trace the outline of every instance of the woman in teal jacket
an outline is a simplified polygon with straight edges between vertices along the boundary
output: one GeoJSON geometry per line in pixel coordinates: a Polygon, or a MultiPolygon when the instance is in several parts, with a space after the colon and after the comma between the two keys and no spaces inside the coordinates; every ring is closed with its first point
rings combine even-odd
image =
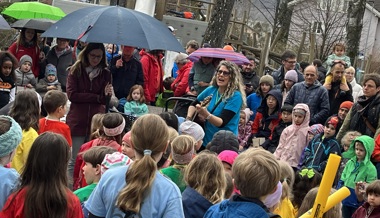
{"type": "Polygon", "coordinates": [[[350,218],[355,211],[360,205],[357,199],[355,192],[355,186],[357,182],[361,181],[369,183],[377,179],[377,171],[375,167],[370,160],[372,154],[374,149],[374,139],[368,136],[364,135],[355,139],[350,145],[348,151],[343,153],[343,158],[350,158],[344,169],[339,183],[338,188],[343,185],[347,187],[351,192],[350,196],[342,201],[342,213],[344,218],[350,218]],[[361,143],[365,149],[365,156],[363,160],[360,160],[358,153],[355,148],[357,146],[357,142],[361,143]]]}

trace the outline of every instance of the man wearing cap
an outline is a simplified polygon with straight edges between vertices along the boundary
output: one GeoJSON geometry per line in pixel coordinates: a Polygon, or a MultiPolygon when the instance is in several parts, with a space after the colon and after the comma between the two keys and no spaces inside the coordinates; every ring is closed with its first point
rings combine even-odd
{"type": "Polygon", "coordinates": [[[183,96],[189,90],[188,85],[188,80],[190,71],[193,65],[193,62],[192,62],[187,59],[188,55],[184,53],[180,53],[176,56],[175,61],[176,65],[178,66],[177,77],[172,84],[171,87],[174,93],[174,96],[177,97],[183,96]]]}
{"type": "Polygon", "coordinates": [[[296,70],[298,75],[298,82],[304,81],[304,77],[296,68],[297,61],[297,57],[296,53],[290,50],[286,50],[282,55],[281,57],[282,65],[277,71],[273,71],[272,74],[271,74],[274,79],[274,85],[280,85],[284,79],[286,72],[290,70],[296,70]]]}
{"type": "Polygon", "coordinates": [[[247,59],[251,62],[248,64],[243,64],[242,67],[241,73],[245,87],[246,96],[248,96],[251,94],[258,88],[259,84],[260,78],[255,71],[256,66],[255,59],[253,56],[247,56],[247,59]]]}
{"type": "Polygon", "coordinates": [[[122,46],[122,55],[115,56],[111,61],[110,68],[113,78],[112,83],[116,97],[119,99],[127,97],[132,86],[137,84],[143,86],[144,82],[143,72],[141,63],[133,55],[135,47],[126,46],[122,46]]]}
{"type": "Polygon", "coordinates": [[[295,105],[299,103],[304,103],[308,105],[310,109],[310,125],[320,123],[324,123],[328,117],[330,109],[330,105],[329,100],[327,89],[317,80],[318,76],[318,72],[316,67],[310,64],[304,71],[305,81],[294,84],[290,91],[284,103],[286,104],[295,105]]]}
{"type": "Polygon", "coordinates": [[[66,84],[68,73],[68,68],[74,64],[76,60],[73,56],[73,49],[70,47],[68,39],[61,38],[57,38],[57,45],[54,46],[48,53],[44,62],[43,63],[44,70],[47,64],[51,64],[55,66],[57,70],[57,76],[58,80],[61,85],[62,91],[66,92],[66,84]]]}

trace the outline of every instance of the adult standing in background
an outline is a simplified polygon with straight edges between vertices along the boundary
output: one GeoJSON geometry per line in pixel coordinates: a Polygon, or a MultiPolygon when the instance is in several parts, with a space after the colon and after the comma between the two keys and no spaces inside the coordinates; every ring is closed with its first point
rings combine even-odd
{"type": "Polygon", "coordinates": [[[247,59],[251,62],[248,64],[243,64],[242,67],[241,73],[245,87],[246,96],[248,96],[254,92],[259,86],[260,77],[259,77],[255,71],[256,66],[255,59],[253,56],[247,56],[247,59]]]}
{"type": "Polygon", "coordinates": [[[328,117],[330,109],[330,105],[329,101],[328,92],[326,88],[317,80],[318,76],[318,72],[316,66],[310,65],[304,70],[305,81],[297,83],[293,86],[288,94],[284,104],[297,105],[295,104],[304,103],[308,105],[310,110],[310,125],[321,123],[324,123],[328,117]]]}
{"type": "Polygon", "coordinates": [[[189,89],[188,80],[190,71],[193,65],[193,62],[192,62],[187,59],[188,55],[183,53],[180,53],[176,56],[175,61],[176,65],[178,66],[177,77],[172,84],[171,87],[175,97],[179,97],[185,95],[186,93],[189,89]]]}
{"type": "Polygon", "coordinates": [[[109,67],[111,71],[112,75],[112,83],[116,97],[119,99],[127,97],[132,86],[137,84],[144,86],[144,76],[142,66],[140,62],[133,55],[135,48],[130,46],[121,46],[122,54],[117,56],[112,59],[109,67]]]}
{"type": "Polygon", "coordinates": [[[107,65],[104,45],[101,43],[89,43],[80,53],[77,60],[70,70],[67,81],[67,94],[68,98],[71,102],[70,108],[66,120],[66,122],[70,127],[72,139],[72,155],[69,164],[69,175],[72,176],[76,157],[80,147],[89,137],[92,116],[98,113],[105,113],[106,96],[111,96],[113,92],[113,88],[111,82],[111,74],[107,68],[107,65]]]}
{"type": "Polygon", "coordinates": [[[44,58],[44,55],[40,53],[40,50],[38,46],[38,39],[36,31],[32,29],[23,28],[20,33],[16,42],[15,42],[9,47],[8,51],[13,54],[16,58],[18,60],[20,60],[23,55],[29,55],[32,59],[33,63],[32,70],[35,77],[39,77],[38,76],[40,72],[40,60],[44,58]]]}
{"type": "Polygon", "coordinates": [[[44,62],[44,66],[43,66],[45,69],[47,64],[51,64],[55,66],[57,70],[57,75],[58,81],[61,85],[62,91],[66,92],[66,85],[68,74],[68,68],[74,64],[75,63],[75,59],[73,56],[73,50],[71,46],[69,44],[69,40],[67,39],[61,38],[57,38],[57,45],[56,45],[50,50],[46,56],[46,60],[44,62]]]}
{"type": "Polygon", "coordinates": [[[364,135],[367,135],[375,139],[380,133],[380,121],[379,117],[380,111],[380,74],[365,74],[363,81],[363,96],[360,96],[357,101],[352,107],[348,113],[337,136],[337,139],[339,142],[348,130],[358,131],[364,135]]]}
{"type": "Polygon", "coordinates": [[[153,50],[147,51],[143,49],[140,51],[141,59],[140,59],[142,66],[144,77],[144,93],[147,104],[154,105],[156,100],[156,95],[163,92],[163,78],[164,74],[161,61],[163,57],[162,50],[153,50]]]}
{"type": "Polygon", "coordinates": [[[346,83],[342,84],[341,80],[345,77],[344,76],[345,67],[343,62],[338,61],[333,63],[331,67],[330,74],[332,74],[332,76],[331,89],[327,91],[329,95],[330,111],[329,116],[339,113],[338,112],[341,104],[345,101],[349,101],[353,102],[352,92],[352,88],[350,84],[346,83]]]}
{"type": "Polygon", "coordinates": [[[208,87],[215,73],[215,65],[213,64],[213,60],[215,60],[211,57],[201,57],[199,61],[195,63],[194,64],[190,72],[189,79],[189,84],[190,90],[193,94],[198,95],[208,87]]]}
{"type": "Polygon", "coordinates": [[[349,68],[345,69],[345,76],[348,83],[350,83],[350,84],[352,88],[352,94],[354,102],[356,103],[359,97],[363,95],[363,89],[361,85],[360,85],[356,82],[355,73],[355,68],[353,67],[347,67],[349,68]]]}
{"type": "Polygon", "coordinates": [[[296,68],[297,61],[297,57],[296,53],[290,50],[286,50],[282,55],[281,57],[282,65],[277,71],[273,71],[272,74],[271,74],[274,80],[275,89],[276,88],[280,88],[280,86],[285,77],[286,72],[290,70],[296,70],[298,77],[298,82],[301,82],[305,80],[303,74],[299,72],[296,68]]]}

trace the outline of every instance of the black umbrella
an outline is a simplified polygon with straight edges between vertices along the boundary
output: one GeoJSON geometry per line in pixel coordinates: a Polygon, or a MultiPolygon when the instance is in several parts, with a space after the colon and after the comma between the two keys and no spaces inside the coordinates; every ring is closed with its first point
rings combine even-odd
{"type": "Polygon", "coordinates": [[[37,19],[25,19],[17,20],[15,23],[11,24],[11,27],[18,29],[26,28],[30,29],[34,29],[40,32],[44,32],[45,31],[56,22],[57,21],[55,21],[48,19],[39,19],[35,18],[37,19]]]}
{"type": "Polygon", "coordinates": [[[46,32],[42,34],[42,37],[57,37],[78,40],[86,42],[111,43],[121,45],[126,45],[154,50],[170,50],[172,51],[185,52],[182,46],[165,25],[153,17],[137,11],[117,6],[95,6],[77,10],[67,15],[49,28],[46,32]]]}
{"type": "Polygon", "coordinates": [[[8,23],[3,17],[3,16],[0,15],[0,29],[4,30],[8,30],[11,29],[11,28],[8,23]]]}

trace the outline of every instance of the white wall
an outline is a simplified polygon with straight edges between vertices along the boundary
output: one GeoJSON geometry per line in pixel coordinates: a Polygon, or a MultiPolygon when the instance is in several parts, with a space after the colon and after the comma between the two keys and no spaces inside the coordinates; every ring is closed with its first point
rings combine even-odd
{"type": "Polygon", "coordinates": [[[365,55],[368,55],[373,53],[373,51],[379,51],[380,47],[380,36],[379,17],[375,16],[376,15],[372,12],[367,7],[363,18],[363,27],[361,36],[362,36],[360,41],[359,52],[361,52],[365,55]]]}

